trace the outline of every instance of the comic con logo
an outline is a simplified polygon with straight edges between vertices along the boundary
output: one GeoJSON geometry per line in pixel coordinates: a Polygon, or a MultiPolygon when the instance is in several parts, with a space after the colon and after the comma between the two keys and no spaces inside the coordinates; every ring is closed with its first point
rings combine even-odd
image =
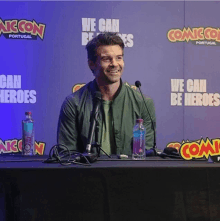
{"type": "Polygon", "coordinates": [[[212,157],[216,156],[220,156],[220,140],[219,138],[211,139],[208,138],[204,139],[203,138],[195,141],[182,141],[182,143],[176,142],[169,142],[171,143],[167,144],[167,147],[171,147],[177,149],[177,150],[182,158],[186,160],[199,159],[204,158],[208,159],[210,155],[212,157]]]}
{"type": "Polygon", "coordinates": [[[0,36],[2,35],[7,39],[18,39],[33,40],[37,40],[37,36],[38,37],[42,40],[43,40],[45,31],[45,24],[39,23],[38,24],[35,20],[31,21],[23,19],[23,20],[14,19],[8,20],[4,20],[0,19],[0,36]]]}
{"type": "Polygon", "coordinates": [[[187,160],[203,158],[204,157],[208,159],[209,156],[216,156],[220,155],[220,139],[214,139],[210,140],[208,137],[206,140],[202,139],[201,138],[200,142],[192,142],[183,144],[180,149],[180,154],[183,158],[187,160]]]}
{"type": "MultiPolygon", "coordinates": [[[[22,140],[20,139],[11,139],[3,141],[4,140],[0,139],[0,154],[18,153],[18,154],[22,152],[22,140]]],[[[44,155],[45,148],[46,144],[45,142],[39,142],[35,141],[35,148],[37,155],[44,155]]],[[[29,147],[24,147],[29,149],[31,148],[29,147]]]]}
{"type": "Polygon", "coordinates": [[[167,37],[169,41],[173,43],[178,42],[190,42],[196,45],[218,46],[220,46],[220,30],[219,28],[209,27],[197,27],[193,28],[187,27],[189,28],[184,27],[183,29],[170,29],[167,33],[167,37]]]}

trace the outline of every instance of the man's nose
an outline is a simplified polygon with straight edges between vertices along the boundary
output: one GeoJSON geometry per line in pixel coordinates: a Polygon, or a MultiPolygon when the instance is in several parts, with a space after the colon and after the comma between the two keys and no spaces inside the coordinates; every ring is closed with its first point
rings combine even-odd
{"type": "Polygon", "coordinates": [[[118,64],[117,60],[114,58],[112,58],[111,62],[111,66],[117,66],[118,64]]]}

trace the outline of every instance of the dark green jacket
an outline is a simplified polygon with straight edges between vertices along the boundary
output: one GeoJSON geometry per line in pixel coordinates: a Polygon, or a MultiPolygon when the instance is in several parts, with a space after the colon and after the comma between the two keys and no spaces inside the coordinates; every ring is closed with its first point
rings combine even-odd
{"type": "MultiPolygon", "coordinates": [[[[93,109],[93,99],[96,91],[99,90],[95,80],[90,82],[80,89],[67,97],[62,105],[58,124],[57,141],[60,144],[64,144],[72,150],[77,150],[84,153],[86,147],[90,124],[90,116],[93,109]]],[[[115,141],[117,148],[117,154],[124,154],[131,155],[132,151],[133,129],[137,119],[141,117],[144,121],[144,125],[146,129],[146,149],[153,147],[154,138],[151,120],[148,113],[145,108],[143,100],[139,92],[132,88],[128,85],[121,82],[121,85],[117,92],[112,104],[112,111],[113,125],[115,137],[115,141]]],[[[156,120],[155,115],[155,110],[153,102],[151,98],[145,98],[148,108],[155,125],[156,120]]],[[[102,114],[99,114],[98,120],[100,126],[99,141],[101,144],[102,124],[102,114]]],[[[101,113],[103,112],[101,105],[101,113]]]]}

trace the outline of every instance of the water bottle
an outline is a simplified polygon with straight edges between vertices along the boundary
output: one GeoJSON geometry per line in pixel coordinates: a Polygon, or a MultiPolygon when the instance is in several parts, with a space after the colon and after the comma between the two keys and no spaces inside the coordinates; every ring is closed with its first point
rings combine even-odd
{"type": "Polygon", "coordinates": [[[133,129],[133,148],[132,159],[135,160],[144,160],[145,158],[145,136],[146,130],[143,125],[143,119],[137,119],[136,122],[136,124],[133,129]]]}
{"type": "Polygon", "coordinates": [[[22,154],[25,155],[32,156],[36,154],[35,145],[34,127],[34,122],[32,118],[32,113],[30,112],[25,112],[26,119],[22,121],[22,154]]]}

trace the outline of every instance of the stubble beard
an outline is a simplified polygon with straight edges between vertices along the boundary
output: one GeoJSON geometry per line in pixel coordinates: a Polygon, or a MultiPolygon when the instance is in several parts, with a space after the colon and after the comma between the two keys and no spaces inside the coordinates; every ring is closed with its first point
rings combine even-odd
{"type": "Polygon", "coordinates": [[[115,68],[111,68],[107,69],[104,73],[105,79],[109,84],[113,84],[119,81],[120,81],[121,76],[123,71],[123,69],[121,68],[113,69],[115,68]],[[113,71],[113,73],[110,72],[113,71]]]}

